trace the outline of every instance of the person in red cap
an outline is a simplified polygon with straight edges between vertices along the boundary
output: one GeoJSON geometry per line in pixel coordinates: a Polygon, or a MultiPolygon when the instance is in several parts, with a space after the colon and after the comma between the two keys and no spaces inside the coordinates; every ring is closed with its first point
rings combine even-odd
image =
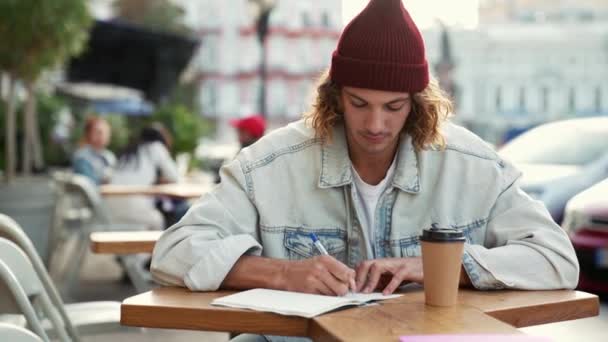
{"type": "MultiPolygon", "coordinates": [[[[330,70],[321,77],[311,110],[299,121],[274,131],[249,148],[242,150],[235,160],[222,169],[222,182],[212,193],[198,201],[178,224],[166,231],[156,244],[152,264],[152,275],[162,283],[184,286],[196,291],[211,291],[219,288],[236,289],[266,288],[329,295],[343,295],[350,291],[361,292],[381,291],[388,295],[407,282],[424,283],[419,237],[424,229],[431,227],[460,229],[467,236],[462,261],[461,285],[484,289],[547,289],[574,288],[578,280],[578,261],[568,237],[552,219],[543,204],[530,198],[519,187],[520,172],[471,132],[450,122],[451,103],[430,75],[423,39],[417,27],[400,0],[372,0],[344,29],[332,57],[330,70]],[[321,252],[315,240],[323,245],[326,253],[321,252]]],[[[237,340],[255,340],[259,337],[240,335],[237,340]]]]}
{"type": "Polygon", "coordinates": [[[230,123],[237,131],[238,139],[242,149],[254,143],[258,140],[264,135],[265,129],[265,121],[263,117],[259,115],[254,115],[243,118],[232,120],[231,119],[230,123]]]}

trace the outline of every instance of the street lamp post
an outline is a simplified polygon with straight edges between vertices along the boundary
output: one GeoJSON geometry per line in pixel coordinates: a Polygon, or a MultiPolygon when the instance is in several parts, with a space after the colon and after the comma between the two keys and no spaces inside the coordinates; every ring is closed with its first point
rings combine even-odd
{"type": "Polygon", "coordinates": [[[260,61],[259,70],[261,83],[259,91],[259,111],[262,116],[267,116],[266,89],[266,84],[267,68],[266,61],[267,57],[266,44],[265,45],[268,29],[269,17],[275,5],[276,0],[249,0],[250,4],[252,4],[255,12],[257,37],[260,44],[260,61]]]}

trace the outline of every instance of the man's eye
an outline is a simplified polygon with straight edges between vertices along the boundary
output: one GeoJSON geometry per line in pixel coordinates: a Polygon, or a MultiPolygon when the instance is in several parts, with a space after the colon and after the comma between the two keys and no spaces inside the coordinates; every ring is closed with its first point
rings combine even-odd
{"type": "Polygon", "coordinates": [[[386,106],[386,108],[390,111],[398,111],[402,109],[403,107],[403,105],[399,105],[401,106],[386,106]]]}

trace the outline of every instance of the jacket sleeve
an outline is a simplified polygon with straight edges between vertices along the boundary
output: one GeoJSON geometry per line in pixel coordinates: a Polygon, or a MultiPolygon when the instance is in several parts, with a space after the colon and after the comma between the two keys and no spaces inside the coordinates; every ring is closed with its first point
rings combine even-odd
{"type": "Polygon", "coordinates": [[[196,291],[216,291],[236,261],[245,253],[260,255],[262,250],[257,229],[258,215],[251,196],[252,191],[248,191],[246,178],[239,161],[235,160],[221,170],[222,182],[211,192],[200,199],[179,222],[164,232],[155,246],[152,258],[151,271],[153,278],[161,284],[183,286],[196,291]]]}
{"type": "Polygon", "coordinates": [[[536,290],[550,289],[575,288],[578,282],[579,267],[576,255],[568,236],[552,219],[544,205],[528,196],[518,185],[520,173],[508,164],[506,166],[503,189],[492,209],[488,221],[484,245],[465,245],[465,253],[463,257],[463,265],[474,286],[479,289],[499,289],[506,288],[536,290]]]}

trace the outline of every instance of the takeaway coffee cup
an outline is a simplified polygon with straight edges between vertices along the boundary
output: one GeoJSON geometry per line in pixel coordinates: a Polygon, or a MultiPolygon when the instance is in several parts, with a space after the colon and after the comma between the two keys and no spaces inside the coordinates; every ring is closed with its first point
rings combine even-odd
{"type": "Polygon", "coordinates": [[[463,231],[457,229],[432,228],[424,230],[420,238],[421,243],[424,279],[424,284],[425,300],[426,304],[436,306],[451,306],[456,305],[459,285],[461,266],[461,262],[465,240],[463,231]]]}

